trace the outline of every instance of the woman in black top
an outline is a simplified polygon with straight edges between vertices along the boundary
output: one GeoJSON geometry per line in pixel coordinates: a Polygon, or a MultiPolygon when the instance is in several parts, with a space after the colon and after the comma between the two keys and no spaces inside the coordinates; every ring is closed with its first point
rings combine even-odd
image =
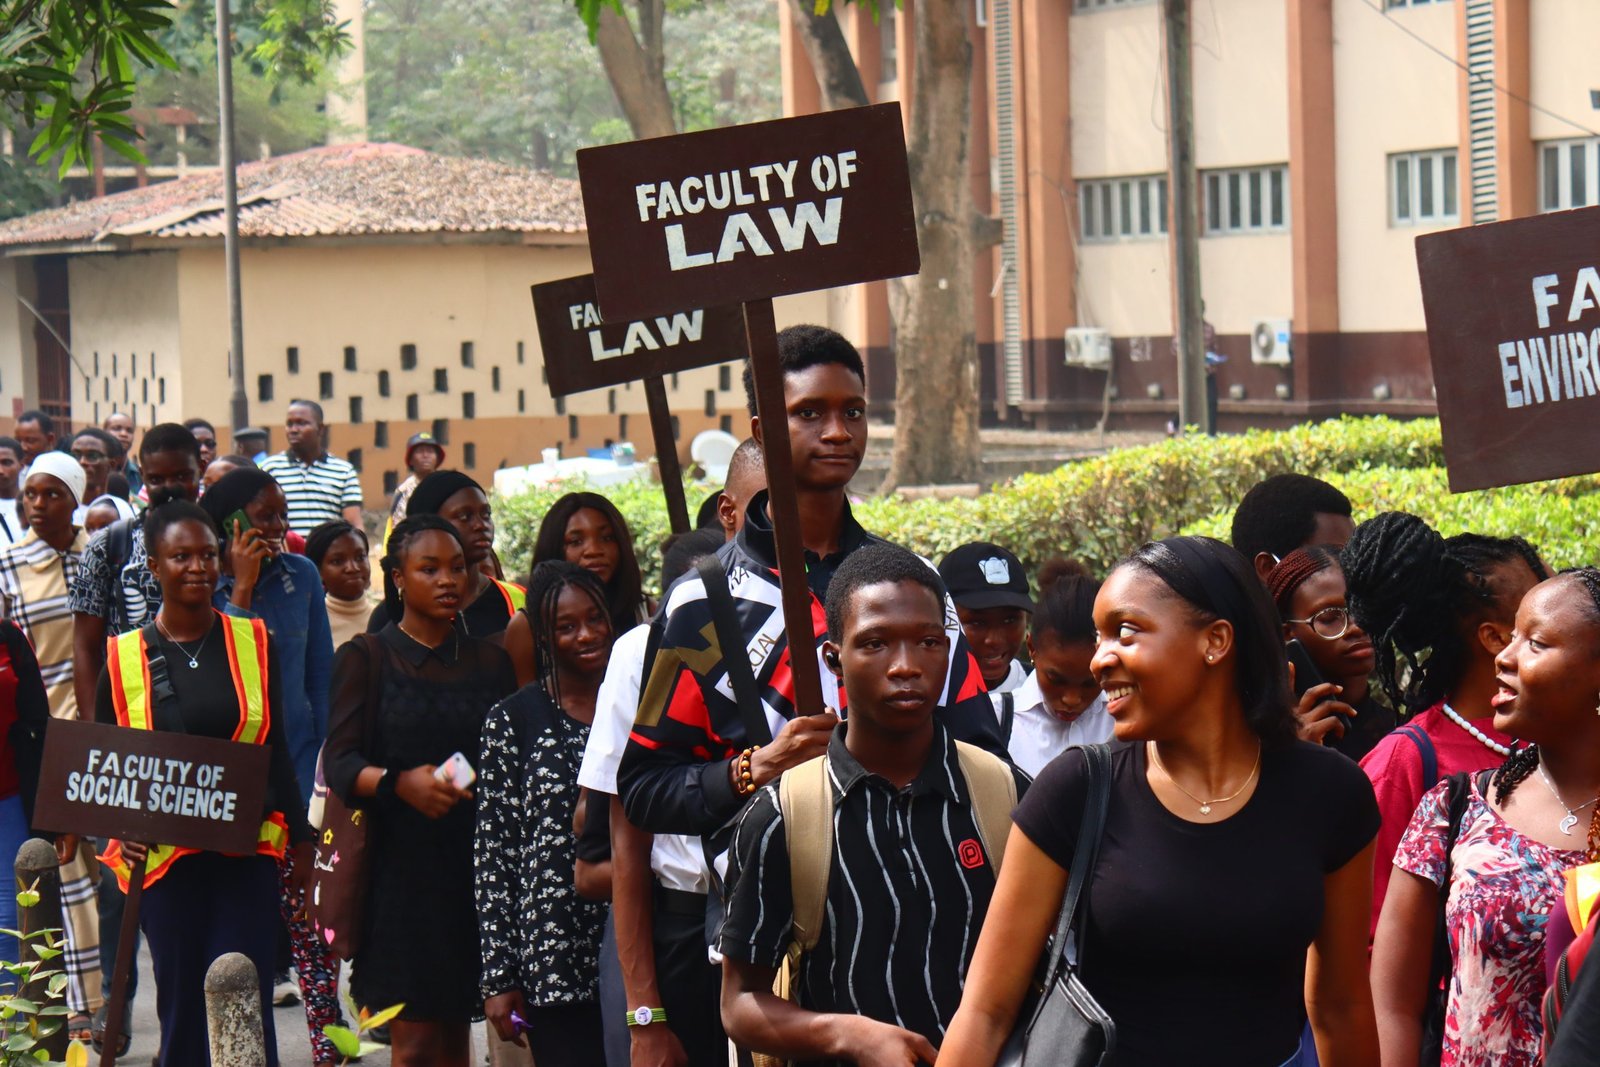
{"type": "MultiPolygon", "coordinates": [[[[1110,807],[1098,860],[1087,887],[1081,978],[1117,1025],[1117,1066],[1264,1067],[1310,1063],[1300,1046],[1308,1014],[1323,1067],[1376,1063],[1377,1051],[1365,948],[1372,851],[1378,818],[1370,787],[1358,766],[1336,753],[1295,739],[1283,645],[1267,594],[1243,557],[1223,543],[1204,538],[1175,538],[1142,547],[1111,572],[1093,610],[1100,642],[1092,665],[1115,723],[1110,807]]],[[[995,896],[969,972],[962,1004],[941,1048],[940,1065],[991,1066],[1011,1029],[1062,900],[1087,792],[1083,753],[1069,749],[1045,768],[1018,808],[995,896]]]]}
{"type": "MultiPolygon", "coordinates": [[[[203,981],[211,962],[228,951],[242,952],[254,962],[260,975],[268,1064],[277,1064],[270,982],[275,970],[279,882],[271,845],[263,844],[256,854],[243,856],[206,852],[181,854],[167,866],[152,844],[114,841],[106,856],[113,867],[150,855],[139,921],[149,943],[156,980],[162,1067],[191,1067],[210,1063],[203,981]]],[[[245,727],[238,686],[250,689],[250,680],[236,682],[225,628],[241,621],[225,619],[211,604],[221,571],[218,537],[209,515],[192,502],[176,501],[151,509],[143,523],[150,568],[162,586],[162,606],[142,635],[149,652],[163,656],[176,701],[169,708],[156,699],[149,711],[153,728],[231,741],[245,727]]],[[[279,712],[281,687],[277,659],[268,642],[266,657],[266,743],[271,754],[264,822],[277,812],[296,855],[294,866],[302,882],[310,868],[310,830],[286,746],[279,712]]],[[[112,674],[117,665],[110,657],[97,685],[95,720],[117,725],[120,711],[112,674]]],[[[254,631],[259,642],[269,641],[264,627],[257,622],[254,631]]],[[[139,640],[137,631],[115,639],[119,643],[139,640]]]]}
{"type": "Polygon", "coordinates": [[[382,566],[391,621],[380,633],[347,643],[335,657],[331,725],[323,757],[328,787],[348,803],[371,812],[368,845],[369,887],[361,943],[352,961],[351,992],[358,1003],[377,1011],[403,1002],[405,1010],[390,1026],[394,1064],[467,1067],[470,1057],[470,1021],[481,1013],[479,956],[472,870],[473,794],[435,776],[435,769],[457,753],[475,760],[488,709],[516,688],[509,661],[500,647],[465,634],[454,624],[469,585],[469,566],[455,527],[434,514],[412,515],[393,530],[382,566]]]}
{"type": "MultiPolygon", "coordinates": [[[[458,623],[464,635],[492,639],[501,645],[508,622],[516,615],[522,591],[518,585],[496,581],[483,567],[492,558],[495,529],[490,501],[479,482],[456,470],[440,470],[425,477],[412,493],[407,509],[408,517],[437,516],[453,526],[464,550],[468,571],[458,623]]],[[[378,634],[394,617],[387,600],[372,611],[366,631],[378,634]]]]}
{"type": "Polygon", "coordinates": [[[603,590],[592,574],[570,563],[539,563],[530,577],[528,609],[536,621],[537,679],[493,709],[483,734],[475,855],[477,899],[484,966],[484,1012],[503,1040],[522,1041],[509,1015],[514,1009],[529,1023],[528,1040],[538,1067],[602,1067],[605,1061],[597,989],[599,951],[606,912],[604,903],[581,899],[576,888],[574,817],[580,790],[576,780],[613,641],[603,590]]]}

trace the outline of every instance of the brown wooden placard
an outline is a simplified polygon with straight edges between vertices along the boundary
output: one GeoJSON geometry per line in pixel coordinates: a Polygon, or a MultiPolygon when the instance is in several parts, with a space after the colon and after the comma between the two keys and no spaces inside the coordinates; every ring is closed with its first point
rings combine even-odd
{"type": "Polygon", "coordinates": [[[68,720],[51,720],[47,729],[34,812],[35,828],[94,837],[166,844],[227,853],[254,853],[263,814],[269,759],[268,747],[164,731],[155,731],[68,720]]]}
{"type": "Polygon", "coordinates": [[[796,708],[800,714],[822,712],[820,673],[814,650],[811,597],[807,583],[772,297],[917,273],[920,262],[901,112],[897,102],[582,150],[577,156],[596,285],[603,317],[626,321],[709,304],[742,303],[759,419],[796,708]]]}
{"type": "Polygon", "coordinates": [[[579,150],[577,158],[601,313],[608,319],[627,321],[694,307],[730,304],[916,273],[920,264],[900,106],[890,103],[579,150]]]}
{"type": "Polygon", "coordinates": [[[744,324],[738,305],[689,310],[650,316],[630,322],[601,321],[592,273],[531,286],[531,290],[549,392],[555,398],[746,358],[744,324]]]}
{"type": "Polygon", "coordinates": [[[1600,467],[1600,289],[1600,206],[1420,236],[1416,244],[1426,323],[1450,487],[1455,492],[1598,472],[1600,467]]]}

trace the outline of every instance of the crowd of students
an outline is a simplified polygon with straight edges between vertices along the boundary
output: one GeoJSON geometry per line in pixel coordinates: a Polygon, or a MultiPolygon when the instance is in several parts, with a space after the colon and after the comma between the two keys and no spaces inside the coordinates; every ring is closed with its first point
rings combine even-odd
{"type": "Polygon", "coordinates": [[[639,547],[617,507],[593,492],[564,495],[544,516],[528,561],[499,559],[490,497],[424,434],[414,439],[370,599],[371,550],[348,467],[326,453],[316,404],[292,404],[288,452],[264,459],[218,455],[210,426],[153,426],[129,465],[116,428],[80,433],[60,452],[35,412],[0,447],[0,520],[16,536],[0,554],[0,700],[13,759],[0,762],[0,848],[26,837],[42,740],[51,715],[254,742],[271,749],[271,783],[254,856],[60,836],[71,1029],[101,1038],[123,893],[144,860],[142,923],[154,964],[163,1065],[208,1063],[201,982],[216,954],[244,951],[260,969],[272,1063],[275,980],[292,960],[317,1067],[339,1061],[321,1028],[339,1020],[339,961],[306,913],[321,787],[369,819],[364,917],[350,964],[351,995],[368,1010],[403,1005],[388,1031],[394,1064],[467,1067],[482,1018],[493,1064],[695,1067],[761,1057],[830,1065],[994,1064],[1026,1013],[1078,857],[1093,854],[1070,951],[1078,977],[1116,1030],[1110,1065],[1522,1065],[1596,1062],[1600,967],[1584,967],[1600,873],[1600,570],[1550,574],[1533,544],[1467,532],[1445,537],[1411,514],[1356,515],[1335,486],[1293,472],[1265,479],[1239,501],[1229,543],[1191,536],[1146,543],[1100,577],[1071,559],[1029,565],[1000,543],[964,543],[934,563],[879,538],[857,522],[846,491],[867,444],[863,365],[850,343],[822,327],[791,327],[779,336],[798,507],[814,633],[802,649],[786,639],[757,417],[697,530],[639,547]],[[815,657],[824,683],[819,707],[797,697],[793,656],[815,657]],[[1108,804],[1092,850],[1083,845],[1103,750],[1108,804]],[[660,549],[660,587],[646,590],[639,553],[660,549]]]}

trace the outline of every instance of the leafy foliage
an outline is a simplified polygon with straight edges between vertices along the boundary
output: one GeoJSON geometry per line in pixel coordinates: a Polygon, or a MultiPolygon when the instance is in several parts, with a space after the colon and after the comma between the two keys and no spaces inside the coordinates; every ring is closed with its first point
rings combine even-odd
{"type": "MultiPolygon", "coordinates": [[[[42,929],[26,935],[14,930],[0,929],[0,935],[13,937],[31,950],[20,955],[34,957],[23,962],[0,962],[0,973],[6,975],[0,995],[0,1067],[38,1067],[49,1062],[41,1043],[65,1026],[70,1011],[64,1001],[68,975],[50,965],[63,954],[59,929],[42,929]],[[22,992],[43,993],[42,1001],[23,996],[22,992]]],[[[16,899],[19,909],[37,906],[40,897],[35,884],[17,892],[16,899]]],[[[77,1041],[69,1045],[66,1064],[87,1064],[87,1050],[77,1041]]]]}
{"type": "Polygon", "coordinates": [[[383,1050],[381,1044],[363,1038],[367,1033],[388,1023],[404,1010],[404,1004],[398,1004],[374,1013],[364,1008],[358,1010],[346,989],[344,997],[347,1008],[356,1020],[355,1028],[329,1024],[323,1027],[323,1032],[334,1045],[346,1064],[383,1050]]]}

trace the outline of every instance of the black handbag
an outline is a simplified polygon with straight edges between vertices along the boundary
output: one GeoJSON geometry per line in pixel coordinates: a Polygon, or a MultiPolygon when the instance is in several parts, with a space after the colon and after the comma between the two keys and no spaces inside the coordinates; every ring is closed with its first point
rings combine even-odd
{"type": "Polygon", "coordinates": [[[1084,892],[1093,869],[1107,818],[1111,783],[1109,744],[1084,746],[1087,779],[1086,804],[1069,871],[1069,880],[1048,952],[1048,963],[1043,982],[1018,1015],[1018,1022],[997,1060],[996,1067],[1106,1067],[1116,1049],[1116,1024],[1094,999],[1077,975],[1082,961],[1084,892]],[[1077,934],[1078,961],[1067,960],[1068,935],[1077,934]]]}

